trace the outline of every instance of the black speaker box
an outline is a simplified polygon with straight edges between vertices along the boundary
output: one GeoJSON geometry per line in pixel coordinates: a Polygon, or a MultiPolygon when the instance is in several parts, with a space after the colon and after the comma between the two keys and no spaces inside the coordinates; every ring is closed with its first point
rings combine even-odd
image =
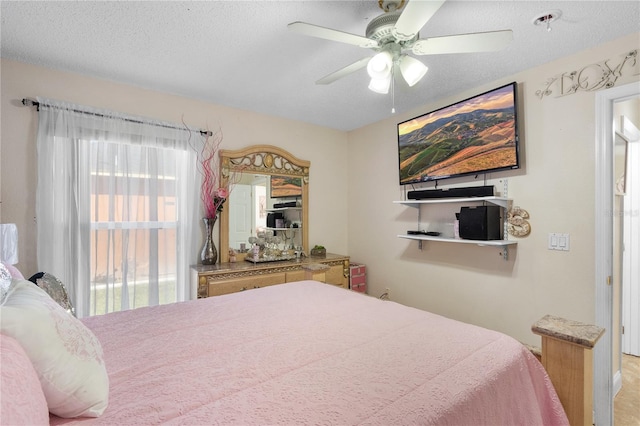
{"type": "Polygon", "coordinates": [[[487,205],[489,206],[462,207],[459,216],[459,234],[462,239],[479,240],[497,240],[501,239],[501,207],[493,205],[487,205]]]}
{"type": "Polygon", "coordinates": [[[272,206],[275,208],[281,208],[296,207],[297,205],[296,201],[294,201],[290,202],[276,203],[272,206]]]}
{"type": "Polygon", "coordinates": [[[267,219],[266,224],[268,228],[275,228],[276,226],[276,219],[284,219],[284,217],[282,213],[278,212],[273,212],[275,213],[268,213],[267,215],[267,219]]]}
{"type": "Polygon", "coordinates": [[[417,200],[439,198],[462,198],[473,197],[494,196],[494,186],[476,186],[474,187],[464,187],[444,189],[419,190],[415,191],[409,191],[407,194],[407,198],[417,200]]]}

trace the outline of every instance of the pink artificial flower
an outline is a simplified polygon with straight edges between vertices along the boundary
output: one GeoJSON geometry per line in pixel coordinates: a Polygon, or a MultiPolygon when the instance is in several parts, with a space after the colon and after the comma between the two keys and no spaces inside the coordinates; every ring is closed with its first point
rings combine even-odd
{"type": "Polygon", "coordinates": [[[229,195],[227,190],[228,189],[220,187],[222,188],[218,188],[215,193],[215,197],[225,200],[228,196],[229,195]]]}

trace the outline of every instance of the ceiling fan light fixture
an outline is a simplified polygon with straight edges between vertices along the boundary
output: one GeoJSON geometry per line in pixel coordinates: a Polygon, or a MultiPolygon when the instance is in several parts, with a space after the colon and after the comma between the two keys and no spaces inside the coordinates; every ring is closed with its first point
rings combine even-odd
{"type": "Polygon", "coordinates": [[[414,58],[407,55],[403,55],[400,59],[399,64],[400,71],[404,79],[411,88],[413,86],[421,80],[428,71],[428,67],[418,60],[414,58]]]}
{"type": "Polygon", "coordinates": [[[368,61],[367,67],[367,71],[369,75],[372,79],[380,79],[385,78],[391,74],[391,69],[393,65],[393,59],[391,53],[387,51],[384,51],[377,54],[368,61]]]}
{"type": "Polygon", "coordinates": [[[391,83],[391,74],[390,74],[383,78],[372,78],[368,87],[371,91],[382,94],[388,94],[391,83]]]}

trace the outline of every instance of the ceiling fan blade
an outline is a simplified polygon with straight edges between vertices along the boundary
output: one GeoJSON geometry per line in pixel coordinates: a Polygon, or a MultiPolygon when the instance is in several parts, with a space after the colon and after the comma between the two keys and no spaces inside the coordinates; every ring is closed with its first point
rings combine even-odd
{"type": "Polygon", "coordinates": [[[513,39],[513,34],[511,30],[498,31],[453,35],[418,40],[413,44],[412,49],[413,53],[417,55],[463,53],[487,52],[500,50],[506,47],[513,39]]]}
{"type": "Polygon", "coordinates": [[[311,24],[297,21],[287,25],[289,29],[298,33],[310,36],[349,44],[365,48],[374,48],[378,46],[378,42],[374,40],[353,34],[340,31],[311,24]]]}
{"type": "Polygon", "coordinates": [[[410,0],[404,8],[392,31],[392,35],[399,41],[405,41],[414,38],[420,30],[431,18],[446,0],[431,1],[417,0],[410,0]]]}
{"type": "Polygon", "coordinates": [[[366,57],[357,61],[326,76],[317,81],[316,80],[316,84],[320,84],[324,85],[329,84],[339,79],[360,69],[366,67],[371,57],[366,57]]]}

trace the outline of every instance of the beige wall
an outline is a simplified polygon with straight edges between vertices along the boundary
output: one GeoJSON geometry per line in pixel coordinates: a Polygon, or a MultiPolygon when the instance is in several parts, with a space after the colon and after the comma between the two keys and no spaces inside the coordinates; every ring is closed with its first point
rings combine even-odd
{"type": "MultiPolygon", "coordinates": [[[[396,93],[398,115],[352,132],[346,133],[119,84],[4,60],[1,64],[1,104],[0,217],[3,222],[16,222],[20,228],[20,267],[27,273],[37,271],[34,225],[36,176],[34,139],[38,120],[34,109],[18,106],[21,98],[43,96],[170,121],[179,122],[182,118],[193,127],[221,127],[225,136],[223,148],[234,149],[260,143],[278,145],[311,162],[310,244],[324,244],[332,252],[350,254],[353,260],[367,264],[370,294],[380,295],[387,286],[396,301],[504,332],[531,344],[539,341],[530,331],[531,323],[548,313],[593,323],[595,314],[594,253],[594,92],[584,92],[560,98],[538,99],[535,95],[549,77],[623,54],[638,47],[638,33],[616,41],[441,100],[412,111],[402,112],[402,93],[396,93]],[[501,259],[498,249],[447,243],[426,243],[421,252],[415,243],[395,237],[416,226],[416,210],[391,203],[404,197],[398,185],[396,123],[514,80],[519,84],[523,169],[494,176],[489,182],[501,188],[507,177],[509,198],[531,214],[532,234],[510,250],[508,261],[501,259]],[[571,252],[547,251],[547,236],[551,231],[571,234],[571,252]]],[[[619,81],[619,85],[640,79],[627,73],[619,81]]],[[[479,184],[468,180],[457,180],[456,185],[479,184]]],[[[429,90],[428,77],[418,90],[429,90]]]]}
{"type": "MultiPolygon", "coordinates": [[[[592,323],[595,319],[594,173],[595,169],[595,92],[581,92],[563,97],[539,99],[535,94],[550,77],[608,59],[619,61],[618,56],[639,48],[639,34],[634,34],[587,51],[546,64],[395,116],[349,134],[349,250],[352,260],[367,264],[369,294],[380,295],[389,287],[392,300],[500,331],[531,344],[539,344],[539,339],[530,332],[531,324],[547,313],[592,323]],[[396,237],[416,227],[416,209],[391,203],[403,198],[402,188],[398,185],[396,123],[512,81],[519,84],[520,131],[524,169],[494,175],[490,181],[500,191],[503,187],[502,179],[508,178],[508,196],[518,205],[529,212],[532,232],[509,251],[509,260],[503,260],[496,248],[447,243],[426,242],[421,252],[417,243],[396,237]],[[548,233],[570,233],[571,247],[569,252],[547,250],[548,233]]],[[[640,77],[627,69],[617,84],[638,81],[640,77]]],[[[458,179],[455,185],[480,185],[471,179],[458,179]]],[[[402,96],[396,93],[397,109],[401,109],[402,96]]],[[[429,90],[428,76],[419,90],[429,90]]]]}
{"type": "Polygon", "coordinates": [[[346,169],[347,163],[347,133],[303,123],[226,107],[111,82],[43,68],[12,61],[1,60],[1,100],[0,183],[0,221],[17,223],[19,231],[19,266],[25,275],[37,272],[35,224],[36,158],[35,137],[37,129],[37,114],[35,108],[24,107],[20,104],[21,98],[41,96],[179,123],[183,120],[193,128],[221,128],[224,134],[223,149],[236,149],[255,144],[271,144],[284,148],[297,157],[311,161],[310,180],[310,245],[323,244],[332,252],[347,253],[346,169]]]}

